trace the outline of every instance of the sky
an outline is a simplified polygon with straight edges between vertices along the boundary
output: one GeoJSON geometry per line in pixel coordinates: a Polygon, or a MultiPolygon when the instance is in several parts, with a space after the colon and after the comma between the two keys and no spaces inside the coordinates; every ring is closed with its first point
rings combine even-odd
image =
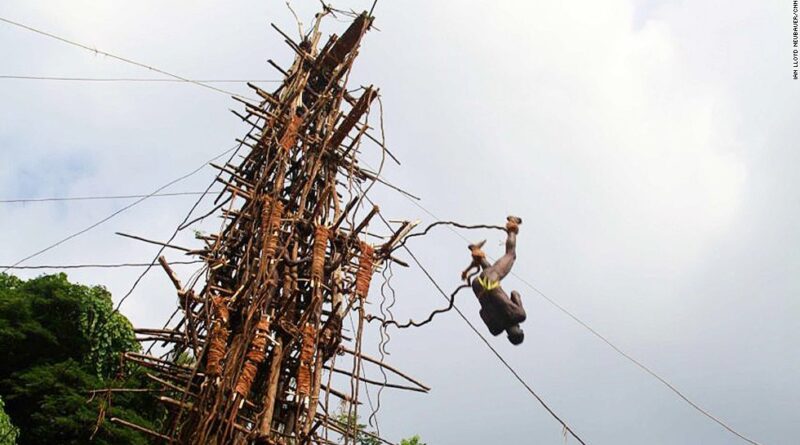
{"type": "MultiPolygon", "coordinates": [[[[419,204],[440,219],[501,225],[509,213],[523,217],[515,273],[671,382],[701,406],[763,445],[792,445],[800,432],[800,274],[800,190],[796,173],[800,84],[791,79],[791,1],[627,0],[555,2],[381,0],[375,9],[376,27],[365,38],[350,84],[380,86],[388,145],[403,165],[388,165],[384,177],[423,198],[419,204]]],[[[0,80],[0,198],[146,194],[230,148],[246,129],[228,109],[239,107],[230,97],[188,84],[0,80]]],[[[520,291],[528,314],[525,343],[515,348],[501,335],[489,341],[588,444],[716,445],[745,443],[700,414],[541,297],[517,277],[509,276],[502,285],[520,291]]],[[[0,6],[0,15],[185,77],[197,79],[279,79],[267,58],[288,67],[292,55],[269,22],[296,36],[296,22],[284,2],[141,1],[73,2],[8,0],[0,6]]],[[[418,433],[428,444],[565,443],[561,428],[505,369],[453,311],[420,329],[391,332],[388,361],[433,387],[429,394],[382,392],[379,419],[380,432],[392,441],[418,433]]],[[[148,262],[155,247],[117,236],[117,231],[166,240],[194,202],[195,196],[151,198],[90,231],[25,264],[148,262]]],[[[0,22],[0,75],[99,77],[155,77],[159,75],[0,22]]],[[[10,264],[112,213],[131,201],[71,201],[0,205],[0,264],[10,264]]],[[[465,240],[444,228],[408,243],[445,289],[454,289],[469,258],[465,240]]],[[[160,326],[177,303],[170,282],[160,270],[151,272],[121,308],[137,326],[160,326]]],[[[420,318],[445,303],[418,270],[395,268],[396,318],[420,318]]],[[[118,299],[129,290],[140,269],[69,270],[73,281],[107,286],[118,299]]],[[[391,190],[376,186],[373,196],[388,219],[421,219],[424,225],[437,219],[391,190]]],[[[214,176],[207,168],[165,191],[201,191],[214,176]]],[[[469,240],[487,239],[487,254],[500,255],[503,241],[501,232],[463,232],[469,240]]],[[[473,296],[459,294],[458,306],[488,337],[473,296]]],[[[292,6],[307,27],[319,4],[293,0],[292,6]]],[[[372,1],[335,1],[341,9],[366,10],[372,1]]],[[[326,21],[325,33],[342,32],[347,22],[326,21]]],[[[376,352],[378,336],[372,325],[366,347],[376,352]]],[[[380,305],[379,280],[371,290],[375,309],[380,305]]],[[[243,84],[220,84],[239,93],[249,92],[243,84]]],[[[194,246],[191,233],[182,233],[176,241],[194,246]]],[[[29,278],[41,272],[19,271],[29,278]]],[[[169,260],[185,259],[170,251],[169,260]]]]}

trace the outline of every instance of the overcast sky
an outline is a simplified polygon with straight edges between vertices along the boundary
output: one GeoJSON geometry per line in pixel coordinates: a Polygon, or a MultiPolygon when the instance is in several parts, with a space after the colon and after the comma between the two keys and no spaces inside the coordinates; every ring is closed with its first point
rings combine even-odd
{"type": "MultiPolygon", "coordinates": [[[[403,165],[388,167],[385,177],[424,198],[420,204],[441,218],[470,223],[502,224],[509,212],[523,217],[516,273],[668,379],[699,404],[764,445],[794,445],[800,433],[800,274],[800,207],[798,129],[800,83],[791,80],[791,1],[714,0],[465,2],[380,1],[375,12],[377,28],[365,40],[350,83],[381,87],[388,143],[403,165]]],[[[228,110],[239,106],[224,95],[186,84],[73,83],[0,79],[0,196],[7,198],[148,193],[229,148],[245,129],[228,110]]],[[[711,445],[745,443],[705,418],[516,279],[509,276],[503,287],[521,291],[528,314],[525,343],[513,348],[502,335],[490,341],[588,444],[711,445]]],[[[277,79],[268,57],[287,67],[291,56],[270,22],[296,35],[294,20],[283,2],[144,1],[70,2],[4,0],[0,15],[191,78],[277,79]]],[[[560,428],[452,311],[422,329],[393,332],[388,361],[433,386],[430,395],[383,392],[379,419],[382,434],[394,440],[417,433],[430,444],[563,444],[560,428]]],[[[30,261],[30,265],[150,261],[154,248],[113,235],[116,230],[165,240],[191,205],[195,197],[153,198],[89,232],[30,261]]],[[[145,77],[157,75],[0,22],[0,75],[145,77]]],[[[130,201],[84,201],[0,206],[0,263],[9,264],[107,215],[130,201]]],[[[446,289],[454,288],[469,257],[463,240],[444,228],[410,244],[446,289]]],[[[140,326],[159,326],[177,302],[167,277],[155,269],[122,308],[140,326]]],[[[444,302],[418,270],[395,269],[396,317],[422,317],[444,302]]],[[[106,285],[118,298],[128,290],[139,270],[71,270],[73,281],[106,285]]],[[[394,192],[376,187],[374,196],[389,219],[433,219],[394,192]]],[[[209,167],[167,191],[199,191],[213,178],[209,167]]],[[[501,232],[464,233],[470,239],[488,238],[487,254],[498,255],[503,248],[501,232]]],[[[463,293],[459,305],[485,333],[474,297],[463,293]]],[[[310,23],[317,3],[292,2],[303,23],[310,23]]],[[[338,8],[369,9],[371,1],[338,1],[338,8]]],[[[341,32],[347,24],[329,20],[325,32],[341,32]]],[[[246,93],[244,85],[224,84],[225,88],[246,93]]],[[[372,292],[375,308],[381,302],[377,287],[372,292]]],[[[192,246],[191,233],[178,240],[192,246]]]]}

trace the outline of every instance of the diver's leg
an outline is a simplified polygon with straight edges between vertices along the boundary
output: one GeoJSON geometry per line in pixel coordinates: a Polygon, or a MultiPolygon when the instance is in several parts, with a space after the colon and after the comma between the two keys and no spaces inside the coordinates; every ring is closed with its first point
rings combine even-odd
{"type": "Polygon", "coordinates": [[[506,254],[496,261],[492,267],[498,275],[498,280],[502,280],[511,270],[516,259],[516,233],[509,231],[506,242],[506,254]]]}
{"type": "Polygon", "coordinates": [[[520,294],[516,291],[512,291],[510,297],[510,299],[515,306],[522,307],[522,302],[520,294]]]}
{"type": "Polygon", "coordinates": [[[517,323],[523,323],[526,319],[526,313],[523,307],[521,298],[520,294],[516,291],[512,291],[510,297],[512,305],[513,314],[511,314],[512,319],[517,323]]]}
{"type": "Polygon", "coordinates": [[[479,282],[477,278],[472,280],[471,280],[470,284],[472,288],[473,292],[478,300],[481,304],[482,308],[484,304],[481,300],[481,296],[483,292],[483,289],[479,282]]]}

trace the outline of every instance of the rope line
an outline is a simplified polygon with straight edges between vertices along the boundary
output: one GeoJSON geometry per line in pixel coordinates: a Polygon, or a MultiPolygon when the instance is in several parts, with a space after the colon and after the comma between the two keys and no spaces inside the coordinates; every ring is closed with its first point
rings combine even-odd
{"type": "Polygon", "coordinates": [[[495,229],[504,231],[508,230],[502,226],[481,224],[479,225],[467,225],[452,221],[437,221],[428,225],[423,231],[411,234],[404,238],[402,242],[396,246],[393,251],[405,246],[409,239],[422,236],[427,235],[432,228],[442,225],[449,226],[452,231],[452,227],[455,227],[463,229],[495,229]]]}
{"type": "MultiPolygon", "coordinates": [[[[441,296],[447,300],[451,306],[468,326],[492,352],[500,361],[550,415],[560,423],[563,429],[570,433],[581,445],[587,445],[568,425],[564,420],[559,417],[533,389],[490,343],[455,304],[454,299],[459,290],[464,289],[463,285],[456,289],[449,298],[443,289],[419,260],[407,246],[403,245],[404,249],[441,295],[441,296]]],[[[391,229],[391,225],[381,213],[377,213],[379,217],[386,226],[391,229]]],[[[374,205],[370,197],[365,197],[369,202],[374,205]]]]}
{"type": "Polygon", "coordinates": [[[150,194],[118,195],[91,196],[69,197],[59,197],[29,198],[7,199],[0,200],[0,203],[30,203],[47,202],[70,201],[95,200],[129,199],[147,197],[167,197],[193,195],[200,195],[205,192],[199,191],[197,192],[185,192],[163,193],[150,194]]]}
{"type": "Polygon", "coordinates": [[[762,444],[745,436],[691,400],[682,392],[664,378],[638,360],[627,353],[618,347],[607,338],[598,332],[586,323],[546,295],[526,280],[516,274],[512,270],[511,274],[517,278],[524,284],[534,291],[559,310],[568,316],[622,356],[635,365],[657,380],[678,396],[693,408],[731,433],[752,445],[762,445],[762,444]]]}
{"type": "MultiPolygon", "coordinates": [[[[159,255],[163,252],[164,248],[163,246],[147,266],[145,270],[135,281],[132,286],[115,308],[115,311],[119,310],[123,302],[132,294],[139,283],[150,270],[157,260],[159,255]]],[[[205,192],[198,199],[188,212],[182,223],[179,224],[170,239],[170,241],[181,231],[188,227],[193,222],[187,223],[192,214],[201,201],[206,196],[205,192]]],[[[206,188],[206,192],[209,192],[213,185],[223,174],[220,170],[206,188]]],[[[181,308],[176,308],[172,314],[164,324],[164,330],[170,324],[172,320],[179,312],[181,308]]],[[[239,142],[234,148],[235,149],[227,162],[234,158],[242,147],[243,143],[239,142]]],[[[197,282],[190,280],[187,284],[187,289],[192,289],[197,282]]],[[[148,348],[146,354],[150,354],[151,350],[155,346],[156,342],[152,342],[148,348]]],[[[207,266],[197,271],[197,280],[200,280],[200,275],[207,266]]],[[[248,132],[249,135],[256,128],[256,124],[252,124],[248,132]]],[[[257,121],[259,123],[260,117],[257,121]]]]}
{"type": "MultiPolygon", "coordinates": [[[[698,412],[719,425],[737,437],[753,445],[762,445],[762,444],[746,436],[735,429],[700,406],[664,378],[638,360],[627,353],[593,328],[587,323],[530,283],[529,281],[520,276],[512,270],[510,274],[518,279],[529,288],[539,295],[556,308],[577,323],[614,350],[623,357],[656,379],[690,406],[698,412]]],[[[433,218],[439,220],[437,216],[416,201],[409,199],[409,201],[433,218]]],[[[471,242],[460,233],[448,225],[450,230],[466,242],[471,242]]],[[[459,314],[461,314],[457,307],[454,307],[459,314]]],[[[408,251],[407,247],[403,247],[408,251]]]]}
{"type": "Polygon", "coordinates": [[[391,318],[388,319],[384,316],[367,315],[366,319],[369,323],[375,320],[379,321],[384,328],[393,325],[399,329],[404,329],[412,327],[421,327],[431,322],[437,314],[448,312],[454,308],[455,300],[456,295],[462,290],[470,287],[470,284],[463,284],[459,286],[447,297],[449,302],[447,307],[434,310],[428,316],[425,320],[418,322],[411,319],[404,323],[398,323],[395,319],[391,318]]]}
{"type": "Polygon", "coordinates": [[[94,48],[84,44],[26,25],[6,18],[0,17],[0,21],[65,43],[91,52],[96,54],[100,54],[120,61],[129,64],[150,70],[177,80],[194,84],[213,91],[227,95],[241,98],[245,97],[233,92],[228,91],[200,81],[195,81],[137,61],[94,48]]]}
{"type": "MultiPolygon", "coordinates": [[[[761,445],[760,443],[745,436],[695,403],[665,379],[645,365],[625,352],[578,317],[539,290],[529,282],[512,271],[511,274],[563,313],[572,319],[629,361],[659,381],[693,408],[731,433],[752,445],[761,445]]],[[[0,17],[0,21],[65,43],[133,65],[171,77],[177,81],[191,83],[222,94],[244,98],[241,95],[210,85],[205,81],[192,80],[137,61],[106,52],[5,18],[0,17]]],[[[157,193],[161,190],[199,171],[205,164],[200,168],[163,186],[151,194],[145,196],[92,225],[22,259],[10,266],[2,267],[4,272],[61,244],[90,230],[157,193]]],[[[492,351],[498,358],[554,418],[558,420],[566,430],[582,444],[584,443],[544,402],[502,357],[469,321],[455,305],[455,310],[470,327],[492,351]]],[[[446,299],[447,295],[427,272],[408,248],[403,247],[446,299]]],[[[435,215],[413,200],[408,200],[436,219],[435,215]]],[[[4,78],[22,78],[26,76],[4,76],[4,78]]],[[[215,159],[234,149],[235,147],[214,158],[215,159]]],[[[462,235],[450,228],[455,233],[464,239],[462,235]]],[[[40,80],[57,80],[43,78],[40,80]]]]}
{"type": "MultiPolygon", "coordinates": [[[[470,328],[483,342],[509,371],[514,376],[551,416],[559,422],[565,430],[581,444],[587,445],[568,425],[565,421],[560,418],[532,388],[517,372],[477,329],[461,311],[458,307],[453,304],[453,308],[470,328]]],[[[445,299],[449,299],[446,293],[412,252],[408,247],[404,246],[404,250],[409,254],[412,259],[423,272],[431,283],[435,286],[437,290],[445,299]]]]}
{"type": "MultiPolygon", "coordinates": [[[[0,265],[0,268],[20,270],[54,269],[70,269],[93,268],[113,268],[136,267],[146,267],[150,265],[150,263],[117,263],[115,264],[84,264],[62,265],[46,265],[24,266],[4,266],[0,265]]],[[[205,261],[199,260],[194,261],[171,261],[170,265],[180,264],[184,265],[202,263],[205,261]]]]}
{"type": "Polygon", "coordinates": [[[15,80],[34,80],[57,81],[94,82],[160,82],[183,83],[245,83],[249,82],[276,83],[282,82],[282,80],[268,79],[196,79],[186,80],[171,78],[107,78],[85,77],[44,76],[8,75],[0,75],[0,79],[15,80]]]}
{"type": "MultiPolygon", "coordinates": [[[[195,202],[179,225],[175,229],[165,244],[161,246],[149,264],[141,274],[137,278],[129,289],[120,300],[114,310],[118,311],[124,302],[135,290],[138,285],[156,263],[159,257],[166,248],[167,244],[171,243],[182,229],[184,224],[190,219],[192,215],[203,199],[210,191],[217,179],[223,174],[221,170],[209,184],[203,193],[195,202]]],[[[206,164],[229,153],[233,152],[228,162],[236,155],[241,148],[243,144],[240,142],[211,160],[206,162],[206,164]]],[[[205,164],[198,169],[198,171],[205,165],[205,164]]]]}
{"type": "Polygon", "coordinates": [[[217,155],[190,172],[169,182],[158,188],[153,192],[138,199],[132,203],[125,206],[96,222],[64,238],[17,261],[10,266],[3,268],[2,273],[13,267],[18,266],[22,263],[40,255],[60,245],[93,229],[129,209],[139,204],[154,195],[178,182],[179,182],[195,174],[204,168],[208,163],[213,161],[236,149],[238,146],[234,146],[217,155]]]}

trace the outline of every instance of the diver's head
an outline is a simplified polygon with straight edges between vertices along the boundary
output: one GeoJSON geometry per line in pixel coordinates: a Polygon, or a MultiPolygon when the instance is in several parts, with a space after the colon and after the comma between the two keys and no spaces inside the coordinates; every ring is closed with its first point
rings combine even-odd
{"type": "Polygon", "coordinates": [[[519,325],[514,325],[506,330],[508,339],[513,345],[518,345],[522,343],[524,339],[524,333],[522,329],[521,329],[519,325]]]}

